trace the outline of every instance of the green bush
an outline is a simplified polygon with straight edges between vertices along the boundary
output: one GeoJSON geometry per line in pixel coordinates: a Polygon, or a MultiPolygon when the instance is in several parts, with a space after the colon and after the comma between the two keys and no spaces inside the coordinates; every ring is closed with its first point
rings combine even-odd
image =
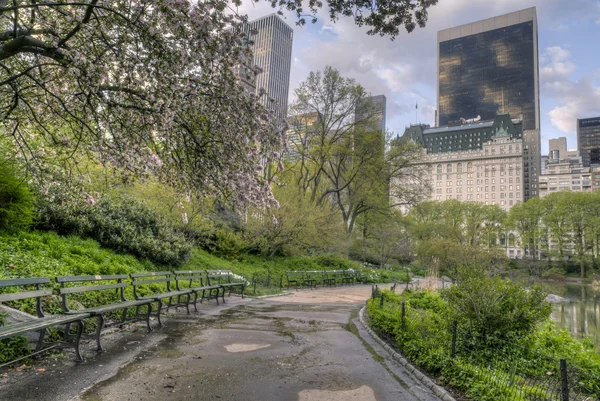
{"type": "MultiPolygon", "coordinates": [[[[591,396],[600,394],[600,357],[590,340],[579,341],[570,336],[566,330],[558,330],[548,318],[544,323],[533,328],[528,334],[516,339],[506,340],[504,346],[498,347],[498,341],[473,343],[465,340],[466,328],[459,325],[457,355],[452,359],[452,315],[448,311],[454,307],[439,295],[421,291],[406,291],[400,295],[385,290],[383,306],[378,298],[371,300],[367,303],[370,325],[378,332],[392,341],[410,361],[436,377],[443,383],[461,391],[470,399],[481,401],[503,400],[518,401],[533,399],[553,399],[551,394],[556,388],[547,386],[546,378],[559,376],[559,359],[565,358],[569,367],[570,386],[580,392],[591,396]],[[402,319],[401,304],[406,301],[405,320],[402,319]]],[[[513,296],[507,292],[506,297],[513,296]]]]}
{"type": "Polygon", "coordinates": [[[475,338],[485,341],[489,344],[495,342],[501,343],[505,341],[521,338],[532,333],[538,324],[548,320],[551,312],[551,305],[545,301],[547,295],[540,286],[533,286],[528,289],[507,279],[496,276],[491,277],[469,269],[470,272],[461,274],[458,284],[442,291],[442,296],[448,302],[451,318],[457,320],[461,326],[475,338]]]}
{"type": "Polygon", "coordinates": [[[59,193],[46,200],[42,200],[39,204],[41,219],[40,227],[45,229],[54,230],[61,234],[75,234],[83,237],[96,239],[101,245],[121,253],[128,253],[158,264],[180,266],[188,259],[192,248],[183,235],[179,232],[161,216],[140,202],[128,198],[121,199],[101,198],[96,201],[72,201],[65,194],[59,193]]]}
{"type": "Polygon", "coordinates": [[[355,269],[359,267],[357,263],[350,260],[340,255],[330,254],[325,254],[316,257],[315,261],[321,266],[329,270],[340,270],[355,269]]]}
{"type": "Polygon", "coordinates": [[[28,227],[33,223],[35,215],[34,208],[34,198],[29,189],[24,179],[18,175],[16,167],[13,163],[3,160],[0,164],[0,229],[7,229],[16,230],[28,227]]]}

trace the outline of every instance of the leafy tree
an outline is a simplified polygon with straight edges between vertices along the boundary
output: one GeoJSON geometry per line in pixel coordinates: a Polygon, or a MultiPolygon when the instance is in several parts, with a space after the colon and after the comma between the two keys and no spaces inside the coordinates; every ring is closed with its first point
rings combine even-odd
{"type": "Polygon", "coordinates": [[[565,254],[566,246],[570,241],[570,225],[566,213],[566,209],[571,197],[571,192],[561,192],[551,193],[543,199],[544,213],[542,220],[544,224],[547,228],[552,238],[556,240],[558,253],[561,260],[564,260],[565,254]]]}
{"type": "Polygon", "coordinates": [[[28,228],[35,220],[34,204],[35,199],[30,190],[27,182],[24,177],[20,175],[18,166],[12,160],[0,160],[0,229],[11,229],[9,230],[28,228]]]}
{"type": "Polygon", "coordinates": [[[78,151],[100,154],[103,163],[123,167],[124,176],[154,174],[180,188],[230,197],[235,204],[262,204],[274,202],[267,184],[260,174],[261,159],[276,159],[285,139],[275,120],[255,97],[246,95],[236,81],[232,68],[251,54],[243,42],[243,18],[226,10],[226,3],[213,1],[203,2],[141,0],[136,2],[87,0],[78,3],[62,1],[48,2],[18,0],[12,2],[0,1],[0,123],[20,151],[20,156],[28,161],[70,158],[78,151]]]}
{"type": "Polygon", "coordinates": [[[306,80],[295,90],[296,102],[290,107],[296,119],[309,115],[317,116],[311,131],[297,134],[306,136],[297,145],[299,161],[290,167],[297,172],[297,185],[301,190],[309,193],[311,201],[321,205],[327,202],[337,205],[348,233],[353,232],[358,218],[369,211],[390,209],[389,194],[390,186],[394,187],[393,194],[397,205],[401,202],[414,202],[423,192],[424,181],[411,164],[421,153],[416,146],[406,141],[399,141],[386,153],[385,134],[373,128],[374,122],[381,111],[367,100],[368,96],[363,87],[351,79],[342,77],[337,70],[327,66],[324,72],[311,72],[306,80]],[[414,181],[403,185],[389,184],[406,176],[414,177],[414,181]]]}
{"type": "Polygon", "coordinates": [[[511,208],[507,221],[507,227],[516,231],[520,237],[526,254],[532,259],[537,260],[538,252],[541,238],[543,234],[543,228],[541,221],[543,213],[543,201],[539,198],[535,197],[530,199],[526,202],[517,204],[511,208]]]}
{"type": "Polygon", "coordinates": [[[399,210],[390,210],[389,212],[383,213],[367,213],[362,217],[367,217],[361,222],[362,230],[362,239],[361,243],[362,247],[362,259],[365,260],[368,252],[372,257],[368,260],[377,261],[381,267],[395,260],[399,261],[406,260],[410,252],[409,248],[410,240],[406,219],[399,210]]]}
{"type": "MultiPolygon", "coordinates": [[[[344,230],[338,211],[327,204],[315,205],[310,199],[310,194],[298,190],[295,186],[283,183],[274,189],[274,193],[279,204],[279,208],[270,208],[265,210],[251,209],[248,214],[248,219],[245,229],[245,236],[249,242],[251,247],[270,257],[277,255],[309,254],[335,252],[346,252],[346,246],[344,230]]],[[[290,176],[292,172],[286,172],[283,177],[290,176]]],[[[284,178],[282,181],[289,181],[284,178]]]]}

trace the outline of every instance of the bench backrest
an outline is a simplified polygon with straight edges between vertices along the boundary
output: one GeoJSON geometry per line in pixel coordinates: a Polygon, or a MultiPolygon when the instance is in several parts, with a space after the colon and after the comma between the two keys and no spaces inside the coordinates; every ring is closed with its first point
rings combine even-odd
{"type": "Polygon", "coordinates": [[[172,272],[162,271],[164,272],[151,272],[130,274],[134,291],[134,296],[137,300],[139,297],[145,295],[140,293],[142,288],[149,290],[149,287],[157,288],[164,288],[164,292],[171,292],[171,282],[174,278],[172,272]]]}
{"type": "Polygon", "coordinates": [[[230,283],[234,282],[233,278],[233,274],[231,270],[206,270],[206,281],[208,285],[212,285],[230,283]]]}
{"type": "Polygon", "coordinates": [[[43,289],[41,285],[47,285],[51,282],[50,278],[23,278],[21,279],[12,279],[0,280],[0,290],[3,290],[0,294],[0,303],[32,298],[36,298],[36,312],[39,318],[44,317],[44,315],[41,304],[41,298],[43,297],[52,295],[52,289],[43,289]],[[19,291],[19,287],[25,287],[25,290],[19,291]],[[10,289],[11,291],[4,292],[5,289],[10,289]],[[36,288],[33,291],[31,287],[36,288]]]}
{"type": "Polygon", "coordinates": [[[122,302],[127,301],[124,294],[124,289],[130,284],[122,281],[127,279],[128,275],[105,275],[83,276],[62,276],[56,277],[56,282],[60,284],[59,294],[61,295],[61,301],[62,307],[65,312],[70,312],[67,303],[67,296],[70,294],[77,294],[96,291],[103,291],[115,289],[118,294],[120,299],[122,302]]]}
{"type": "Polygon", "coordinates": [[[288,281],[292,280],[292,281],[300,279],[304,279],[305,273],[304,271],[286,271],[286,277],[288,281]]]}
{"type": "Polygon", "coordinates": [[[178,271],[174,271],[175,277],[175,281],[177,290],[200,287],[204,286],[204,277],[205,271],[201,270],[180,270],[178,271]]]}

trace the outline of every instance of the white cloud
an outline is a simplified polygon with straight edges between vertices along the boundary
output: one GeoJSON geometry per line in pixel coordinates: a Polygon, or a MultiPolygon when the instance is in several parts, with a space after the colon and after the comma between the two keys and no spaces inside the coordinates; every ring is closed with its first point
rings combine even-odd
{"type": "Polygon", "coordinates": [[[540,76],[542,88],[542,95],[555,99],[558,104],[548,113],[551,123],[563,133],[572,134],[576,131],[576,118],[581,118],[600,115],[600,87],[594,84],[594,74],[577,80],[573,80],[570,76],[575,70],[575,65],[571,61],[571,55],[569,51],[557,46],[547,48],[544,54],[544,64],[540,71],[540,76]]]}
{"type": "Polygon", "coordinates": [[[543,81],[549,82],[565,78],[575,71],[575,65],[569,60],[571,55],[569,51],[558,46],[548,47],[543,54],[540,60],[544,65],[540,70],[540,80],[543,81]]]}
{"type": "Polygon", "coordinates": [[[560,99],[560,105],[557,106],[548,113],[553,125],[563,132],[569,134],[576,132],[576,119],[581,118],[592,117],[600,115],[600,87],[592,85],[590,79],[584,79],[577,81],[570,81],[563,84],[555,93],[550,95],[560,99]]]}

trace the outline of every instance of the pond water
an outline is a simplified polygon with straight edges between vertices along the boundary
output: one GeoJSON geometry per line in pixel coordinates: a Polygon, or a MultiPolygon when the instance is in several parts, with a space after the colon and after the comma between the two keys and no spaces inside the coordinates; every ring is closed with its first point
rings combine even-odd
{"type": "Polygon", "coordinates": [[[571,334],[576,338],[589,337],[594,343],[599,353],[600,351],[600,286],[584,285],[575,283],[557,282],[539,282],[549,293],[557,295],[566,299],[566,301],[553,304],[552,319],[558,327],[568,329],[571,334]]]}

